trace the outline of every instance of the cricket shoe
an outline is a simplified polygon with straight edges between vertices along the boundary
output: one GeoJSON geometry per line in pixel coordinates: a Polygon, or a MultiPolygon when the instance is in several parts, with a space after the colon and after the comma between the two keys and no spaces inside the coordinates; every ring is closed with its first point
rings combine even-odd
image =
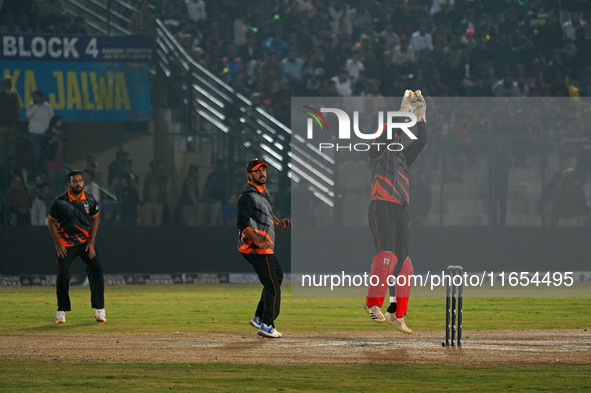
{"type": "Polygon", "coordinates": [[[260,321],[259,317],[256,316],[249,322],[251,326],[257,329],[260,329],[261,325],[261,321],[260,321]]]}
{"type": "Polygon", "coordinates": [[[368,305],[364,305],[364,310],[369,314],[371,319],[375,322],[378,323],[382,323],[386,322],[386,320],[379,306],[377,305],[370,307],[366,306],[368,305]]]}
{"type": "Polygon", "coordinates": [[[57,311],[55,319],[55,323],[60,324],[62,324],[66,322],[66,318],[65,311],[57,311]]]}
{"type": "Polygon", "coordinates": [[[258,335],[268,338],[281,338],[283,334],[276,330],[273,326],[262,323],[261,322],[260,329],[258,332],[258,335]]]}
{"type": "Polygon", "coordinates": [[[405,321],[405,317],[403,317],[399,318],[395,316],[397,315],[387,312],[385,316],[385,318],[386,322],[397,328],[400,332],[404,333],[409,335],[412,334],[412,330],[406,325],[405,321]]]}
{"type": "Polygon", "coordinates": [[[94,317],[97,322],[106,322],[106,316],[105,309],[103,308],[101,309],[96,309],[96,311],[94,317]]]}

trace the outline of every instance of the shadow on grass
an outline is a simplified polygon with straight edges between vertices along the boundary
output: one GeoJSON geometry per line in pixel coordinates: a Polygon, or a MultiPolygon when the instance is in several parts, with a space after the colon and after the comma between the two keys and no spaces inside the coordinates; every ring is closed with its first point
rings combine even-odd
{"type": "Polygon", "coordinates": [[[82,327],[89,326],[96,326],[100,324],[95,321],[86,321],[82,322],[67,322],[64,324],[58,324],[52,323],[36,326],[29,326],[19,329],[23,332],[33,333],[34,332],[50,332],[48,333],[54,332],[58,333],[59,332],[68,331],[82,327]]]}

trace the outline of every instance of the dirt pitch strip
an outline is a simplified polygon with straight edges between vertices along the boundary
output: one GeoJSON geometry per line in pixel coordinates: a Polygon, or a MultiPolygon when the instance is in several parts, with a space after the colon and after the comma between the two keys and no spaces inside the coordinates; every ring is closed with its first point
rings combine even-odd
{"type": "Polygon", "coordinates": [[[0,360],[79,362],[135,363],[140,362],[169,363],[206,363],[211,362],[297,364],[446,364],[469,365],[505,364],[591,364],[591,333],[587,329],[559,330],[486,330],[465,332],[463,348],[442,348],[442,332],[416,332],[409,337],[393,331],[300,333],[286,333],[282,339],[267,339],[258,337],[254,329],[246,334],[213,333],[177,334],[146,333],[142,334],[50,334],[0,335],[0,360]]]}

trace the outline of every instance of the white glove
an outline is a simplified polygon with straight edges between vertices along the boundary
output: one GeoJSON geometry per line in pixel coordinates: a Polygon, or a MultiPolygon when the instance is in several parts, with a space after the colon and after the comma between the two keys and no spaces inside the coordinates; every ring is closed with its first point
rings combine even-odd
{"type": "Polygon", "coordinates": [[[413,106],[413,112],[416,116],[419,123],[421,121],[426,122],[426,102],[420,90],[416,90],[414,93],[414,99],[416,100],[413,104],[412,101],[413,97],[411,97],[411,102],[413,106]]]}
{"type": "Polygon", "coordinates": [[[425,113],[426,107],[426,103],[422,94],[420,90],[416,90],[414,93],[412,90],[406,90],[403,98],[401,103],[400,112],[413,112],[417,118],[417,121],[426,121],[425,113]]]}
{"type": "Polygon", "coordinates": [[[415,93],[411,90],[406,90],[401,103],[400,112],[413,112],[413,104],[411,103],[411,99],[412,97],[415,93]]]}

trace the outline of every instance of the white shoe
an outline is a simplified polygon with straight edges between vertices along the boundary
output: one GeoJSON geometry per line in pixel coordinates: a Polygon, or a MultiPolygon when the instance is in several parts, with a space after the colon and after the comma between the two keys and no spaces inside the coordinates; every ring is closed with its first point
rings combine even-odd
{"type": "Polygon", "coordinates": [[[269,338],[281,338],[283,334],[278,331],[272,326],[262,323],[261,322],[260,329],[258,332],[258,335],[269,338]]]}
{"type": "Polygon", "coordinates": [[[96,311],[94,317],[95,318],[97,322],[106,322],[106,316],[105,309],[103,308],[101,309],[96,309],[96,311]]]}
{"type": "Polygon", "coordinates": [[[401,332],[409,335],[412,334],[412,330],[406,325],[405,321],[405,317],[398,318],[395,314],[390,314],[392,313],[387,312],[385,316],[385,318],[386,322],[392,325],[398,329],[401,332]]]}
{"type": "Polygon", "coordinates": [[[386,322],[386,320],[379,306],[377,305],[370,307],[366,306],[368,305],[364,305],[364,310],[368,313],[369,313],[370,317],[374,322],[378,323],[382,323],[386,322]]]}
{"type": "Polygon", "coordinates": [[[55,323],[60,324],[62,324],[66,322],[66,318],[65,311],[57,311],[55,319],[55,323]]]}

